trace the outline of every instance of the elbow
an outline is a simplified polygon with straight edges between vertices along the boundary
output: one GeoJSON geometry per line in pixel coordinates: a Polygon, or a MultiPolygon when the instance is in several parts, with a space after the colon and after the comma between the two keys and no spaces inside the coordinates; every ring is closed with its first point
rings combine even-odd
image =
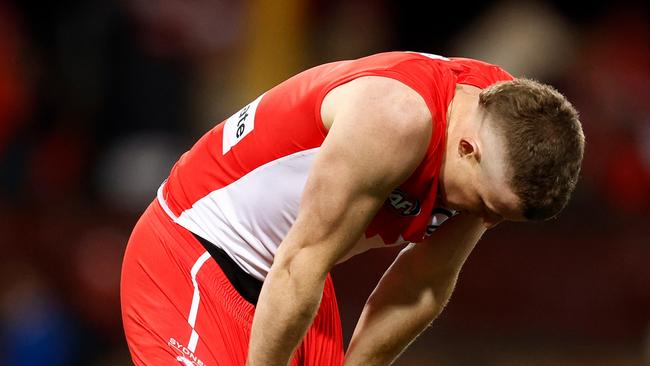
{"type": "Polygon", "coordinates": [[[290,281],[304,282],[305,281],[310,282],[314,280],[320,280],[324,282],[331,268],[328,264],[321,259],[315,251],[308,247],[297,247],[278,251],[271,268],[272,273],[282,272],[290,281]]]}
{"type": "Polygon", "coordinates": [[[272,293],[279,294],[295,306],[293,317],[297,320],[304,321],[308,321],[313,318],[315,312],[321,300],[323,290],[328,272],[314,265],[311,257],[301,249],[281,256],[277,256],[268,275],[265,280],[260,298],[266,294],[272,293]]]}
{"type": "Polygon", "coordinates": [[[427,305],[426,307],[429,311],[429,318],[433,319],[437,318],[443,311],[447,304],[449,300],[449,296],[443,293],[443,294],[438,293],[438,291],[432,290],[427,295],[428,299],[427,300],[427,305]]]}
{"type": "Polygon", "coordinates": [[[455,286],[457,278],[457,275],[450,275],[444,280],[439,282],[432,286],[430,290],[432,301],[432,310],[434,313],[434,317],[437,317],[445,308],[449,302],[455,286]]]}

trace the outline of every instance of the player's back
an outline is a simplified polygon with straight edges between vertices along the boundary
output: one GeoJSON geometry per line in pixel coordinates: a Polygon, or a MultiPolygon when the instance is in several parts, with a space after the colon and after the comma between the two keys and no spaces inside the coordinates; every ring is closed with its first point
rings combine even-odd
{"type": "Polygon", "coordinates": [[[453,96],[455,85],[464,65],[441,57],[407,52],[391,52],[355,60],[330,63],[310,69],[291,78],[268,91],[205,134],[174,166],[168,180],[159,190],[159,200],[167,212],[177,223],[221,248],[244,270],[259,279],[263,279],[268,271],[275,252],[296,218],[303,189],[314,158],[327,134],[321,119],[320,106],[325,95],[335,87],[362,76],[375,75],[394,78],[408,85],[422,95],[432,114],[434,132],[427,157],[428,164],[423,164],[414,175],[412,187],[406,187],[412,196],[421,196],[417,212],[395,212],[389,207],[378,215],[377,226],[385,232],[372,232],[368,236],[381,235],[384,243],[393,243],[409,231],[423,231],[430,219],[437,184],[437,170],[441,156],[439,146],[444,138],[447,105],[453,96]]]}

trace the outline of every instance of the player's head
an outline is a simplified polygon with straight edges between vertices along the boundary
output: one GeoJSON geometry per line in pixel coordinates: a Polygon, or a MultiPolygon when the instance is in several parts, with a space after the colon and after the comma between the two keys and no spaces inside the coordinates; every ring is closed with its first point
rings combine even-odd
{"type": "Polygon", "coordinates": [[[544,220],[554,217],[565,207],[578,179],[584,148],[584,137],[577,112],[564,96],[551,87],[526,78],[494,84],[480,92],[478,105],[468,123],[469,127],[456,137],[453,148],[458,150],[455,166],[466,185],[460,187],[459,180],[448,188],[455,191],[449,197],[451,205],[481,215],[488,224],[504,219],[517,220],[544,220]]]}
{"type": "Polygon", "coordinates": [[[523,215],[527,220],[544,220],[554,217],[565,207],[577,183],[584,151],[584,136],[577,112],[568,100],[554,88],[529,79],[517,79],[512,81],[495,84],[481,92],[479,99],[479,106],[486,116],[488,122],[503,139],[505,145],[506,161],[509,168],[509,183],[515,194],[520,198],[523,215]]]}

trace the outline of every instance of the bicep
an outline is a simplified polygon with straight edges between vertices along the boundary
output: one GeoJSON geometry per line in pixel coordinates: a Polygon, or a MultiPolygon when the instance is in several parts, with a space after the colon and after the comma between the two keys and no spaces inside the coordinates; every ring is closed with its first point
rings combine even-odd
{"type": "Polygon", "coordinates": [[[421,161],[425,153],[429,137],[428,121],[406,114],[398,113],[391,104],[400,104],[408,101],[400,100],[402,91],[398,89],[397,95],[361,88],[339,106],[328,134],[318,153],[305,186],[297,219],[282,245],[290,249],[307,249],[326,266],[331,266],[346,253],[359,238],[392,189],[408,177],[421,161]]]}

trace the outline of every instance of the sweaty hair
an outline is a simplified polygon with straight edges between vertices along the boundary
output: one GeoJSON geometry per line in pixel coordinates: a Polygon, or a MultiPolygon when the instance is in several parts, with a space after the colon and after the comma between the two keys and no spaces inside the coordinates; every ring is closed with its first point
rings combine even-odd
{"type": "Polygon", "coordinates": [[[510,168],[510,185],[514,192],[520,199],[524,217],[530,220],[545,220],[556,216],[566,205],[576,185],[582,161],[585,141],[578,113],[568,100],[554,88],[533,80],[520,78],[514,80],[497,83],[483,90],[479,98],[479,104],[488,114],[495,125],[496,130],[505,138],[507,157],[510,168]]]}

